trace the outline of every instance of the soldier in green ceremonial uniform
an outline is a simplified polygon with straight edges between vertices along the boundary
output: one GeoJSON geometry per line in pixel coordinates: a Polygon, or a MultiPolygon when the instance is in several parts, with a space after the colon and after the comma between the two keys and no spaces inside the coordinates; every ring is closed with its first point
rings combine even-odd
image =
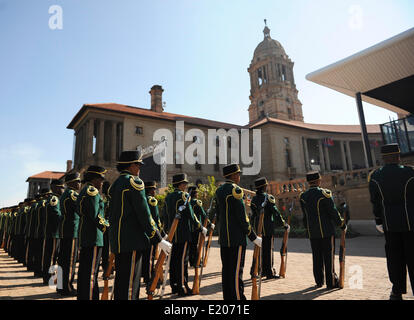
{"type": "MultiPolygon", "coordinates": [[[[260,233],[262,236],[262,275],[268,279],[279,278],[274,268],[273,251],[275,231],[275,227],[282,226],[286,229],[290,229],[290,226],[285,222],[276,205],[276,200],[274,196],[266,193],[268,183],[266,178],[262,177],[255,180],[256,195],[252,198],[251,205],[251,212],[252,210],[251,219],[256,233],[260,233]],[[262,230],[257,230],[259,218],[260,216],[263,204],[265,204],[263,226],[262,230]]],[[[251,275],[253,270],[254,265],[252,263],[251,275]]]]}
{"type": "Polygon", "coordinates": [[[34,273],[34,277],[42,277],[41,268],[41,244],[38,233],[40,220],[39,220],[41,216],[40,211],[43,204],[43,193],[48,191],[44,189],[41,189],[39,194],[35,196],[36,203],[34,207],[32,207],[31,218],[30,232],[31,240],[30,247],[30,251],[29,256],[31,253],[31,268],[34,273]]]}
{"type": "Polygon", "coordinates": [[[9,235],[10,239],[9,241],[8,250],[9,256],[14,258],[14,254],[15,254],[14,250],[15,234],[15,230],[17,214],[17,206],[12,206],[11,209],[11,213],[10,218],[11,216],[10,229],[9,235]]]}
{"type": "Polygon", "coordinates": [[[98,273],[103,244],[103,234],[106,230],[109,224],[104,217],[104,204],[99,192],[105,179],[106,168],[98,166],[91,166],[84,172],[84,186],[77,198],[76,207],[80,217],[79,232],[79,243],[80,247],[78,275],[77,280],[77,300],[99,300],[98,273]]]}
{"type": "Polygon", "coordinates": [[[10,256],[13,258],[15,258],[16,254],[16,245],[17,241],[16,234],[16,230],[18,215],[18,211],[20,204],[20,202],[18,206],[13,206],[12,209],[12,213],[11,217],[12,217],[11,229],[10,236],[11,234],[10,249],[10,256]]]}
{"type": "Polygon", "coordinates": [[[168,194],[165,199],[165,208],[168,218],[168,230],[170,229],[173,221],[179,212],[181,214],[173,239],[173,244],[171,254],[170,267],[169,271],[170,275],[170,285],[172,289],[172,293],[181,296],[191,295],[192,292],[188,285],[188,246],[191,240],[191,233],[192,227],[202,231],[205,237],[207,229],[203,227],[195,216],[190,202],[191,200],[188,193],[186,191],[188,184],[187,175],[185,174],[177,174],[173,176],[172,183],[174,190],[173,192],[168,194]]]}
{"type": "Polygon", "coordinates": [[[262,244],[262,238],[257,236],[251,226],[249,218],[246,212],[244,201],[243,199],[244,195],[243,191],[239,186],[241,170],[238,164],[233,164],[223,167],[223,176],[228,180],[216,190],[215,196],[217,215],[217,219],[219,226],[219,236],[220,252],[222,264],[222,278],[223,300],[245,300],[243,277],[243,272],[247,242],[246,236],[260,248],[262,244]]]}
{"type": "Polygon", "coordinates": [[[389,144],[382,146],[381,151],[384,163],[384,166],[371,172],[368,176],[370,196],[373,208],[377,230],[384,234],[385,238],[385,250],[387,262],[387,266],[389,278],[392,284],[392,290],[390,296],[390,300],[402,300],[402,294],[406,294],[406,290],[407,268],[409,275],[412,289],[414,293],[414,167],[401,165],[400,160],[400,150],[398,144],[389,144]]]}
{"type": "Polygon", "coordinates": [[[4,246],[5,252],[9,253],[9,249],[10,233],[10,224],[11,220],[10,207],[7,207],[5,210],[5,218],[6,216],[5,225],[5,244],[4,246]]]}
{"type": "MultiPolygon", "coordinates": [[[[206,218],[208,223],[207,226],[208,228],[212,226],[203,207],[203,204],[201,200],[197,199],[198,195],[197,186],[191,186],[187,189],[191,199],[190,203],[193,210],[195,217],[203,226],[206,218]]],[[[189,253],[189,265],[195,267],[197,260],[197,253],[198,245],[200,234],[200,229],[195,229],[193,226],[192,230],[190,246],[189,253]]]]}
{"type": "Polygon", "coordinates": [[[17,218],[16,233],[16,242],[17,240],[16,249],[16,259],[19,263],[23,263],[24,261],[24,236],[23,231],[24,233],[25,213],[25,208],[27,203],[27,199],[26,199],[19,205],[17,218]]]}
{"type": "Polygon", "coordinates": [[[65,183],[67,187],[59,200],[62,219],[59,228],[60,245],[58,257],[58,263],[62,270],[62,288],[60,288],[58,284],[57,291],[58,293],[65,296],[76,296],[76,291],[73,285],[78,249],[78,239],[79,217],[76,207],[76,202],[81,184],[79,172],[73,172],[65,175],[65,183]]]}
{"type": "Polygon", "coordinates": [[[335,226],[340,226],[344,231],[347,227],[345,222],[338,211],[333,200],[331,190],[320,188],[321,182],[321,177],[319,172],[312,172],[305,175],[310,189],[300,194],[300,202],[303,214],[303,225],[307,228],[312,250],[313,264],[313,272],[317,288],[323,287],[324,281],[324,268],[327,288],[330,289],[338,287],[338,279],[335,273],[334,268],[335,240],[335,226]]]}
{"type": "Polygon", "coordinates": [[[61,216],[59,199],[64,191],[64,183],[62,180],[54,179],[51,183],[51,188],[52,192],[46,200],[46,210],[44,226],[44,237],[43,246],[42,263],[43,283],[47,285],[49,282],[50,277],[49,270],[51,266],[55,264],[56,260],[56,255],[58,246],[59,234],[59,225],[61,220],[61,216]]]}
{"type": "Polygon", "coordinates": [[[168,254],[171,249],[171,244],[163,239],[151,215],[147,200],[145,194],[144,183],[139,177],[140,170],[143,162],[138,151],[123,151],[120,156],[117,167],[120,175],[117,179],[111,186],[109,190],[109,237],[111,250],[115,255],[115,275],[114,300],[137,300],[139,297],[139,292],[143,252],[153,244],[159,243],[160,248],[168,254]]]}
{"type": "Polygon", "coordinates": [[[27,271],[33,271],[33,244],[34,238],[33,238],[35,226],[34,218],[34,214],[37,206],[37,200],[41,197],[38,193],[32,201],[31,200],[30,206],[28,210],[26,221],[26,241],[27,245],[26,250],[26,263],[27,271]]]}
{"type": "Polygon", "coordinates": [[[34,244],[35,244],[34,251],[34,276],[36,277],[43,278],[42,266],[43,246],[44,234],[44,230],[46,211],[46,207],[47,199],[50,193],[49,188],[44,188],[40,190],[41,197],[37,205],[34,217],[35,221],[34,244]]]}
{"type": "MultiPolygon", "coordinates": [[[[101,265],[103,273],[104,275],[106,271],[109,263],[109,255],[110,251],[109,244],[109,229],[107,229],[103,234],[103,245],[102,250],[101,265]]],[[[103,185],[102,186],[102,198],[104,205],[104,217],[108,222],[109,220],[109,191],[110,185],[109,181],[104,181],[103,185]]]]}
{"type": "MultiPolygon", "coordinates": [[[[157,199],[155,197],[156,193],[157,185],[156,181],[144,181],[145,187],[145,191],[152,218],[155,222],[160,232],[162,237],[166,240],[167,236],[163,230],[163,227],[160,218],[157,199]]],[[[147,288],[151,285],[151,280],[154,275],[154,269],[155,265],[154,263],[155,255],[157,251],[157,245],[153,244],[150,248],[146,249],[143,254],[142,263],[142,276],[147,288]]]]}

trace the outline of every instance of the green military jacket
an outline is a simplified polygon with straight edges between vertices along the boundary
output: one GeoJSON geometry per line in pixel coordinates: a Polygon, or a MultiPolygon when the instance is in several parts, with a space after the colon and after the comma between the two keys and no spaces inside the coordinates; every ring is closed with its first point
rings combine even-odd
{"type": "Polygon", "coordinates": [[[164,232],[162,223],[160,218],[158,205],[158,201],[155,197],[148,195],[147,196],[147,200],[151,215],[158,228],[163,238],[165,236],[165,232],[164,232]]]}
{"type": "Polygon", "coordinates": [[[242,189],[231,181],[227,181],[216,190],[215,196],[216,200],[217,220],[219,227],[219,242],[222,247],[231,247],[246,246],[247,244],[246,236],[252,241],[256,240],[256,235],[251,226],[249,218],[246,212],[243,198],[244,196],[242,189]]]}
{"type": "Polygon", "coordinates": [[[25,207],[23,206],[18,209],[17,221],[16,228],[16,235],[20,235],[19,236],[23,234],[24,226],[24,213],[25,207]]]}
{"type": "Polygon", "coordinates": [[[412,167],[395,164],[388,164],[371,172],[368,176],[370,196],[373,207],[373,212],[377,225],[383,225],[384,231],[399,232],[414,231],[414,168],[412,167]]]}
{"type": "Polygon", "coordinates": [[[37,220],[37,208],[39,204],[39,201],[34,202],[30,208],[29,215],[28,235],[29,238],[34,238],[35,236],[35,232],[37,228],[37,224],[36,226],[37,220]]]}
{"type": "MultiPolygon", "coordinates": [[[[197,199],[191,199],[191,204],[194,214],[197,219],[201,224],[202,225],[204,225],[205,219],[208,219],[207,215],[203,207],[203,204],[201,200],[197,199]]],[[[192,231],[194,232],[195,231],[200,230],[193,227],[192,231]]]]}
{"type": "Polygon", "coordinates": [[[67,188],[62,195],[59,200],[60,204],[60,209],[62,217],[61,222],[59,226],[59,238],[78,238],[79,222],[80,218],[76,210],[76,205],[78,194],[76,191],[69,188],[67,188]]]}
{"type": "Polygon", "coordinates": [[[104,217],[104,204],[99,192],[100,191],[88,182],[83,188],[79,194],[76,205],[76,210],[79,214],[80,218],[79,233],[79,241],[80,247],[92,247],[96,246],[101,247],[103,246],[103,233],[109,225],[107,221],[104,217]]]}
{"type": "Polygon", "coordinates": [[[25,238],[29,238],[30,236],[31,218],[31,214],[33,203],[30,203],[26,208],[25,223],[25,227],[24,232],[25,238]]]}
{"type": "Polygon", "coordinates": [[[309,239],[316,239],[327,238],[335,235],[335,226],[341,226],[345,223],[336,207],[332,197],[332,193],[330,190],[317,187],[312,187],[300,195],[300,202],[303,214],[303,223],[308,232],[309,239]]]}
{"type": "Polygon", "coordinates": [[[14,229],[16,217],[15,212],[13,209],[10,214],[10,220],[9,235],[14,236],[14,229]]]}
{"type": "Polygon", "coordinates": [[[46,197],[41,199],[37,207],[36,212],[36,228],[34,237],[37,239],[43,239],[44,235],[44,231],[46,216],[46,207],[48,196],[46,197]]]}
{"type": "Polygon", "coordinates": [[[59,225],[61,221],[62,216],[60,210],[60,206],[59,199],[58,195],[53,194],[47,199],[46,206],[45,222],[44,231],[44,238],[52,238],[59,239],[59,225]]]}
{"type": "Polygon", "coordinates": [[[264,212],[263,229],[259,232],[264,236],[272,236],[276,235],[275,228],[279,226],[284,226],[285,222],[278,209],[276,204],[276,200],[274,196],[266,193],[261,192],[256,194],[252,199],[251,204],[251,209],[252,213],[251,218],[254,226],[254,230],[259,233],[258,229],[258,225],[260,214],[262,209],[262,205],[267,197],[267,201],[265,205],[264,212]]]}
{"type": "Polygon", "coordinates": [[[25,236],[26,234],[27,225],[28,219],[28,214],[30,207],[31,206],[24,206],[23,208],[21,220],[20,233],[21,235],[25,236]]]}
{"type": "Polygon", "coordinates": [[[131,252],[135,250],[143,250],[150,247],[150,241],[155,244],[162,240],[161,235],[151,215],[145,193],[143,181],[127,171],[123,171],[117,179],[111,186],[109,190],[109,237],[111,249],[113,253],[131,252]]]}
{"type": "MultiPolygon", "coordinates": [[[[190,198],[183,211],[181,211],[180,218],[173,239],[173,243],[182,243],[191,241],[191,233],[193,229],[199,229],[202,227],[200,222],[194,214],[191,204],[191,200],[190,198]]],[[[168,230],[170,230],[172,224],[176,216],[179,211],[180,206],[184,205],[186,201],[187,197],[189,197],[188,193],[175,189],[174,192],[170,193],[166,196],[165,201],[164,210],[166,210],[166,215],[168,218],[168,230]]]]}

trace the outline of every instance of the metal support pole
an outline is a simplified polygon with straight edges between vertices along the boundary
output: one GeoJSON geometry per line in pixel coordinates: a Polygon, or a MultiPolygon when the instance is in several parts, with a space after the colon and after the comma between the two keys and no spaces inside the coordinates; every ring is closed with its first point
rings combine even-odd
{"type": "Polygon", "coordinates": [[[373,167],[373,163],[372,158],[370,146],[365,119],[362,102],[361,94],[359,91],[356,95],[357,108],[358,110],[359,117],[361,129],[362,139],[364,149],[365,157],[367,163],[370,168],[373,167]]]}

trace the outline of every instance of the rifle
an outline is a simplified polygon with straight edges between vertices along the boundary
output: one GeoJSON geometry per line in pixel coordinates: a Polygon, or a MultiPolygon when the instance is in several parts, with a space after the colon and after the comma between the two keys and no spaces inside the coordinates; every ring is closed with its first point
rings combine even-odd
{"type": "Polygon", "coordinates": [[[111,252],[108,259],[108,266],[105,272],[104,277],[104,286],[103,291],[101,296],[101,300],[108,300],[109,286],[109,278],[113,269],[114,264],[115,260],[115,254],[111,252]]]}
{"type": "MultiPolygon", "coordinates": [[[[165,252],[161,250],[160,254],[155,267],[155,274],[150,287],[148,291],[148,300],[153,300],[154,293],[157,286],[159,280],[162,274],[163,269],[163,265],[166,257],[166,253],[165,252]]],[[[180,206],[178,211],[175,216],[168,234],[168,242],[170,242],[171,243],[178,225],[179,221],[181,218],[181,211],[184,210],[188,203],[189,202],[190,196],[188,195],[186,200],[183,206],[180,206]]],[[[166,270],[168,270],[169,266],[167,265],[166,270]]]]}
{"type": "Polygon", "coordinates": [[[163,297],[164,293],[167,279],[169,268],[170,268],[171,254],[169,254],[167,260],[166,264],[166,268],[165,268],[163,277],[162,282],[162,286],[160,296],[160,301],[163,297]]]}
{"type": "MultiPolygon", "coordinates": [[[[279,273],[279,277],[284,278],[285,278],[286,274],[287,260],[287,247],[289,231],[286,229],[284,233],[282,245],[280,252],[281,256],[281,263],[279,273]]],[[[288,221],[287,224],[290,225],[292,212],[294,203],[294,198],[289,209],[288,221]]]]}
{"type": "MultiPolygon", "coordinates": [[[[340,245],[339,258],[340,267],[339,282],[339,288],[343,289],[344,287],[345,267],[345,245],[346,229],[342,230],[341,237],[340,245]]],[[[343,207],[344,211],[343,215],[344,223],[346,222],[346,203],[344,203],[343,207]]]]}
{"type": "MultiPolygon", "coordinates": [[[[255,244],[253,257],[254,265],[252,279],[252,291],[251,300],[259,300],[260,296],[260,293],[257,287],[257,283],[256,281],[258,277],[260,277],[259,279],[260,283],[259,283],[261,286],[261,271],[260,269],[260,274],[258,276],[259,266],[259,259],[261,259],[261,246],[260,248],[256,245],[255,244]]],[[[261,211],[260,211],[258,227],[257,231],[258,235],[256,236],[261,237],[261,233],[263,228],[264,214],[264,209],[267,203],[267,196],[266,196],[264,201],[261,206],[261,211]]]]}
{"type": "MultiPolygon", "coordinates": [[[[192,292],[195,296],[195,294],[199,294],[200,285],[201,281],[201,274],[199,278],[199,275],[198,270],[200,267],[200,265],[202,257],[202,251],[204,247],[205,237],[201,232],[199,235],[198,247],[197,252],[197,259],[195,267],[195,274],[193,283],[193,287],[192,292]]],[[[206,228],[208,224],[208,221],[207,216],[204,222],[203,227],[206,228]]]]}
{"type": "MultiPolygon", "coordinates": [[[[211,245],[213,233],[213,229],[210,229],[208,236],[208,239],[206,244],[204,257],[201,265],[200,280],[202,275],[203,267],[205,267],[207,265],[209,250],[211,245]]],[[[216,210],[212,221],[210,222],[215,225],[216,223],[217,217],[217,213],[216,210]]],[[[214,199],[214,196],[210,203],[210,207],[208,210],[208,215],[210,214],[213,203],[214,199]]]]}

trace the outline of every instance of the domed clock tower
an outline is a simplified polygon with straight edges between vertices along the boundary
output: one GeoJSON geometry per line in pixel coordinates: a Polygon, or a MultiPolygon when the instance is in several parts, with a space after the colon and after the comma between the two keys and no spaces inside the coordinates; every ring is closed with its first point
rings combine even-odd
{"type": "Polygon", "coordinates": [[[249,122],[254,123],[266,117],[270,117],[285,120],[303,121],[302,105],[298,98],[298,91],[295,84],[293,70],[294,63],[290,60],[282,46],[279,42],[270,37],[270,30],[266,24],[263,31],[264,35],[264,39],[255,49],[253,58],[248,69],[250,75],[251,89],[250,91],[249,122]]]}

